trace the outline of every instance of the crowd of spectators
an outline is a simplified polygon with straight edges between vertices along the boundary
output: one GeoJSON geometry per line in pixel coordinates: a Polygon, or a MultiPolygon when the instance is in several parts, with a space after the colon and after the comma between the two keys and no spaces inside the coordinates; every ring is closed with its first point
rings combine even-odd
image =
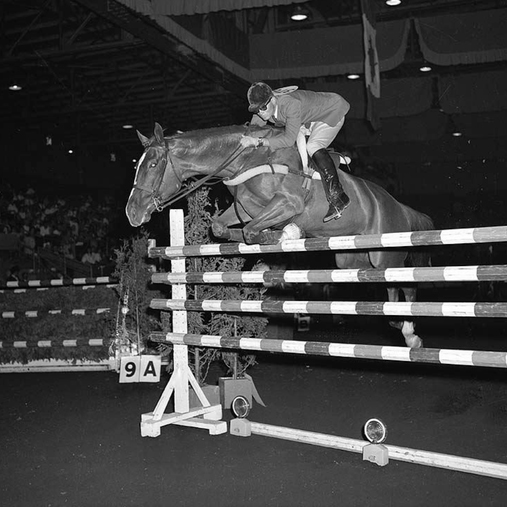
{"type": "MultiPolygon", "coordinates": [[[[113,266],[111,257],[118,244],[110,230],[115,217],[115,207],[110,196],[93,197],[87,193],[65,196],[38,193],[31,187],[20,190],[7,184],[2,186],[0,193],[0,234],[7,235],[12,239],[15,234],[17,241],[17,251],[11,251],[11,265],[21,266],[21,273],[24,278],[37,277],[37,272],[48,266],[44,264],[44,259],[51,259],[53,271],[57,271],[59,276],[79,276],[71,271],[78,268],[77,262],[89,267],[89,276],[99,276],[109,274],[113,266]]],[[[81,277],[86,268],[79,273],[81,277]]]]}

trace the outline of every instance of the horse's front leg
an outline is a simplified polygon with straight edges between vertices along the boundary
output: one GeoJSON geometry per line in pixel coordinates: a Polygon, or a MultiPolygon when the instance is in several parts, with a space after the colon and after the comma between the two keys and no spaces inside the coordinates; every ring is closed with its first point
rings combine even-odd
{"type": "MultiPolygon", "coordinates": [[[[415,332],[415,324],[413,320],[409,321],[403,321],[402,333],[405,339],[407,346],[414,348],[420,348],[424,346],[423,341],[415,332]]],[[[402,289],[405,297],[405,301],[410,302],[416,302],[416,287],[403,287],[402,289]]]]}
{"type": "MultiPolygon", "coordinates": [[[[303,200],[293,196],[290,198],[286,195],[277,192],[275,195],[267,204],[258,215],[253,218],[243,229],[244,238],[247,243],[264,242],[262,236],[261,232],[272,227],[277,226],[289,220],[303,211],[304,204],[303,200]]],[[[277,241],[286,239],[281,231],[276,237],[277,241]]]]}
{"type": "MultiPolygon", "coordinates": [[[[415,334],[415,323],[411,320],[395,320],[388,322],[391,326],[401,330],[407,346],[411,348],[421,348],[423,345],[423,341],[419,336],[415,334]]],[[[399,302],[400,288],[396,287],[390,287],[386,290],[388,291],[388,298],[390,302],[399,302]]],[[[415,300],[416,288],[402,288],[405,295],[405,300],[408,302],[414,302],[415,300]]]]}
{"type": "MultiPolygon", "coordinates": [[[[237,215],[237,211],[233,204],[219,216],[214,219],[211,226],[212,232],[215,237],[229,241],[242,242],[244,241],[242,229],[231,229],[230,226],[237,225],[241,223],[237,215]]],[[[246,221],[251,219],[245,214],[241,218],[246,221]]]]}

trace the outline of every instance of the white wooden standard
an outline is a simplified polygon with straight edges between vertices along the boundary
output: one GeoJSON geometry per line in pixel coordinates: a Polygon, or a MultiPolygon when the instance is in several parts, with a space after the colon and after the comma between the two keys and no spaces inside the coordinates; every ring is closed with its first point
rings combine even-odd
{"type": "MultiPolygon", "coordinates": [[[[211,405],[198,383],[191,370],[188,363],[188,346],[175,344],[173,349],[174,371],[153,412],[142,414],[141,419],[141,436],[156,437],[160,435],[161,427],[170,424],[175,424],[208,429],[210,434],[219,434],[227,432],[227,424],[222,420],[222,405],[211,405]],[[200,408],[190,409],[189,402],[189,383],[192,387],[202,405],[200,408]],[[164,413],[172,396],[174,401],[174,413],[164,413]]],[[[170,234],[171,246],[184,246],[184,229],[183,210],[170,210],[171,228],[170,234]]],[[[173,311],[173,332],[188,333],[187,311],[173,311]]],[[[186,287],[183,283],[172,287],[172,297],[185,300],[187,296],[186,287]]],[[[172,272],[185,273],[185,258],[171,260],[171,266],[172,272]]]]}

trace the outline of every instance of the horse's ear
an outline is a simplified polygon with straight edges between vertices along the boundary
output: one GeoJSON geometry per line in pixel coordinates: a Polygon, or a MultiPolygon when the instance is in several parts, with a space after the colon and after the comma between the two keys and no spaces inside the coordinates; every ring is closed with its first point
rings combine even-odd
{"type": "Polygon", "coordinates": [[[164,138],[163,130],[160,124],[156,123],[155,124],[154,135],[156,139],[159,144],[163,145],[165,141],[164,138]]]}
{"type": "Polygon", "coordinates": [[[140,131],[136,131],[139,138],[142,144],[145,148],[149,146],[150,142],[150,140],[139,132],[140,131]]]}

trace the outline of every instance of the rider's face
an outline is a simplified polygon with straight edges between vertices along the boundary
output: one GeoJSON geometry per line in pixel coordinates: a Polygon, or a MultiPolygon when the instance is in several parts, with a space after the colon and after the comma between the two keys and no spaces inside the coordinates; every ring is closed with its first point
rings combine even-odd
{"type": "Polygon", "coordinates": [[[269,120],[274,114],[276,106],[276,100],[273,96],[266,105],[257,112],[258,116],[259,116],[265,121],[269,120]]]}

